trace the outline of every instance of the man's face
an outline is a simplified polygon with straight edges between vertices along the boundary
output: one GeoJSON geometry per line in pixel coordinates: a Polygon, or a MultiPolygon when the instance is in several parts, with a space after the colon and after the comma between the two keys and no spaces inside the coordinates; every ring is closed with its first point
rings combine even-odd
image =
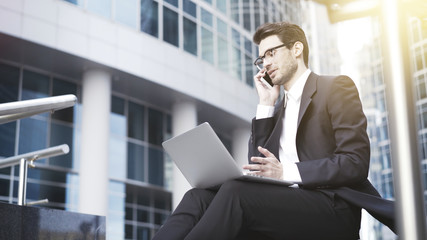
{"type": "Polygon", "coordinates": [[[267,72],[275,85],[283,85],[291,80],[298,68],[296,57],[292,53],[292,49],[288,49],[287,47],[281,47],[274,50],[269,53],[268,51],[273,48],[283,44],[277,35],[272,35],[262,40],[259,45],[259,52],[260,56],[264,56],[267,51],[266,57],[264,59],[264,66],[267,70],[267,72]]]}

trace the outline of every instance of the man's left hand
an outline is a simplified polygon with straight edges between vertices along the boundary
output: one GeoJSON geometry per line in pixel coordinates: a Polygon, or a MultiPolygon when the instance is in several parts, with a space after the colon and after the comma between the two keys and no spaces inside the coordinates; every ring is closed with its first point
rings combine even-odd
{"type": "Polygon", "coordinates": [[[258,147],[258,151],[264,155],[266,157],[251,157],[251,161],[259,164],[253,164],[245,165],[244,164],[243,169],[252,171],[249,173],[253,174],[277,179],[283,179],[283,167],[279,160],[275,157],[276,156],[266,149],[261,147],[258,147]]]}

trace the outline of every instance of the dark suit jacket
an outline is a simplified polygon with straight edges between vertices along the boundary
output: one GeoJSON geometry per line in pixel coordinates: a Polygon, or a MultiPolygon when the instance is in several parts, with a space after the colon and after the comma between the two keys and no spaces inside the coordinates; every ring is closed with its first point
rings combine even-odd
{"type": "MultiPolygon", "coordinates": [[[[394,207],[393,202],[382,199],[377,191],[367,179],[369,169],[370,153],[370,143],[366,132],[367,122],[362,107],[357,89],[353,81],[348,76],[339,76],[335,77],[321,76],[311,73],[308,78],[303,91],[298,119],[298,126],[296,138],[297,153],[300,161],[297,165],[302,179],[301,189],[315,189],[330,194],[336,194],[357,207],[365,208],[372,215],[394,230],[394,207]]],[[[272,152],[275,156],[279,158],[279,141],[282,130],[282,119],[284,112],[283,100],[276,105],[274,117],[252,121],[252,133],[249,143],[249,161],[251,156],[260,156],[256,146],[262,146],[272,152]]]]}

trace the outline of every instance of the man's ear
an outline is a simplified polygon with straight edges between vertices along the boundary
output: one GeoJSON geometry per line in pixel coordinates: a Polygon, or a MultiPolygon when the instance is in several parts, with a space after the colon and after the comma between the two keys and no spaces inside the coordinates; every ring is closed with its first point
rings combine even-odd
{"type": "Polygon", "coordinates": [[[296,57],[299,57],[303,52],[304,47],[302,43],[298,41],[296,42],[295,42],[293,51],[296,57]]]}

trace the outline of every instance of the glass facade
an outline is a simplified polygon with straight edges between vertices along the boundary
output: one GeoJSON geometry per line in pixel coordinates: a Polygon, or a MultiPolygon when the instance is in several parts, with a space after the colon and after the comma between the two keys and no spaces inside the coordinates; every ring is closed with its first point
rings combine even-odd
{"type": "Polygon", "coordinates": [[[256,70],[252,63],[257,56],[256,45],[251,42],[252,35],[256,28],[266,22],[289,20],[295,23],[300,22],[297,12],[301,3],[297,1],[251,0],[233,0],[229,1],[219,0],[204,1],[180,0],[110,0],[106,1],[94,0],[66,0],[71,3],[86,9],[93,13],[115,21],[160,39],[201,59],[249,86],[253,87],[253,76],[256,70]],[[139,13],[135,9],[139,9],[139,13]]]}

